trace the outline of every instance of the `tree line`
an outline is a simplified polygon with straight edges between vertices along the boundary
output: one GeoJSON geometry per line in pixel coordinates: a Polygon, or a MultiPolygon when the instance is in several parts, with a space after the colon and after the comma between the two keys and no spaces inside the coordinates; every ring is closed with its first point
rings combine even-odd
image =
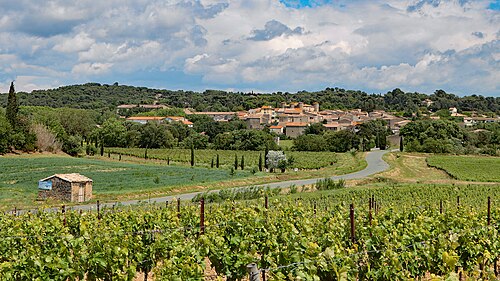
{"type": "MultiPolygon", "coordinates": [[[[486,97],[474,94],[469,96],[460,97],[442,90],[437,90],[430,95],[414,92],[405,92],[400,89],[395,89],[384,94],[369,94],[362,91],[348,90],[335,87],[313,92],[301,91],[294,93],[284,92],[266,93],[230,92],[215,90],[207,90],[203,92],[163,90],[114,84],[112,85],[93,83],[67,86],[46,90],[35,90],[30,93],[19,92],[18,97],[20,105],[33,106],[65,107],[85,109],[114,109],[121,104],[150,104],[157,102],[179,108],[192,108],[198,111],[231,111],[246,110],[267,105],[278,107],[284,102],[303,102],[311,104],[318,101],[322,109],[349,109],[360,108],[365,111],[382,110],[395,111],[402,115],[410,116],[415,113],[429,109],[433,111],[455,107],[462,111],[476,111],[480,113],[495,114],[500,115],[500,97],[486,97]],[[427,99],[431,101],[428,106],[424,103],[427,99]]],[[[0,106],[5,107],[7,103],[6,95],[0,95],[0,106]]],[[[145,110],[137,108],[129,112],[138,113],[145,110]]]]}

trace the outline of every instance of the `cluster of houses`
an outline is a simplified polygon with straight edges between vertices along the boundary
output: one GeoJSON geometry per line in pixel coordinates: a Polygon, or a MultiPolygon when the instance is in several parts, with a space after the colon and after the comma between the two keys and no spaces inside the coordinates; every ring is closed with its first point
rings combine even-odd
{"type": "MultiPolygon", "coordinates": [[[[409,123],[410,121],[390,114],[381,110],[370,112],[364,112],[359,109],[346,111],[340,110],[326,110],[320,111],[320,107],[318,103],[311,105],[300,102],[296,102],[288,104],[283,102],[279,108],[274,108],[267,105],[246,111],[228,112],[195,112],[185,108],[185,114],[203,115],[208,116],[219,122],[227,122],[235,118],[245,121],[249,129],[261,129],[267,126],[272,132],[285,135],[291,138],[296,138],[304,132],[308,126],[314,123],[322,123],[327,130],[337,131],[344,130],[355,130],[358,125],[371,120],[380,119],[386,120],[393,133],[398,134],[400,128],[409,123]]],[[[149,122],[167,123],[172,122],[181,122],[192,128],[193,123],[181,116],[169,116],[165,117],[153,116],[145,117],[130,117],[126,120],[143,124],[149,122]]]]}

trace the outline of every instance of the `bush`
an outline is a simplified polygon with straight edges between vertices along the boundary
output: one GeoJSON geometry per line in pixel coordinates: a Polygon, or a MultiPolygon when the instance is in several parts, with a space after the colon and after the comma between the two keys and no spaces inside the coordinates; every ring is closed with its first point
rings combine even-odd
{"type": "Polygon", "coordinates": [[[81,143],[82,139],[80,137],[76,136],[71,136],[65,140],[63,146],[63,151],[68,154],[72,156],[78,156],[79,152],[80,154],[82,150],[81,143]]]}
{"type": "Polygon", "coordinates": [[[318,190],[333,190],[338,189],[345,188],[345,180],[341,179],[339,179],[336,183],[336,181],[330,178],[326,178],[322,180],[319,180],[316,182],[315,187],[318,190]]]}

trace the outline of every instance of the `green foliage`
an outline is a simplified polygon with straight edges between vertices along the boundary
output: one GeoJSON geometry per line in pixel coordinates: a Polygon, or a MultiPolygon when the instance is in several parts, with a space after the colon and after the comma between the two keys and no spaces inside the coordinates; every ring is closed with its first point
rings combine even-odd
{"type": "Polygon", "coordinates": [[[172,134],[167,130],[165,126],[162,125],[155,122],[149,122],[141,127],[140,131],[139,146],[147,148],[172,148],[174,145],[174,139],[172,134]]]}
{"type": "Polygon", "coordinates": [[[337,181],[334,180],[330,178],[324,178],[326,179],[319,180],[316,182],[315,187],[318,190],[331,190],[345,188],[345,180],[341,179],[337,181]]]}
{"type": "Polygon", "coordinates": [[[208,147],[209,143],[209,137],[205,135],[197,133],[192,133],[192,134],[186,137],[179,146],[183,148],[189,148],[193,145],[195,149],[205,149],[208,147]]]}
{"type": "Polygon", "coordinates": [[[306,135],[312,134],[313,135],[319,135],[324,133],[325,129],[324,125],[321,123],[313,123],[305,129],[303,134],[306,135]]]}
{"type": "Polygon", "coordinates": [[[275,196],[280,193],[280,189],[276,188],[272,189],[268,187],[256,186],[249,187],[238,189],[224,189],[217,192],[207,192],[201,193],[195,196],[192,200],[192,202],[199,202],[202,197],[205,201],[205,203],[222,202],[226,201],[243,200],[250,200],[255,199],[262,198],[267,195],[270,196],[275,196]]]}
{"type": "Polygon", "coordinates": [[[69,136],[64,142],[62,147],[63,151],[69,155],[73,156],[77,156],[81,153],[83,148],[82,148],[81,144],[82,140],[81,137],[75,136],[69,136]]]}
{"type": "Polygon", "coordinates": [[[14,82],[11,82],[10,88],[9,91],[7,104],[6,111],[6,117],[10,124],[12,128],[17,129],[18,121],[19,123],[18,117],[19,105],[17,100],[16,93],[14,87],[14,82]]]}
{"type": "Polygon", "coordinates": [[[304,151],[327,151],[328,149],[327,141],[323,135],[319,135],[311,134],[307,135],[305,134],[297,137],[293,142],[294,143],[292,148],[293,150],[304,151]]]}
{"type": "Polygon", "coordinates": [[[11,143],[10,136],[12,132],[12,128],[8,120],[1,111],[0,113],[0,154],[4,154],[10,150],[9,144],[11,143]]]}
{"type": "Polygon", "coordinates": [[[459,127],[457,123],[451,121],[441,120],[419,120],[408,124],[401,129],[400,134],[404,139],[404,143],[406,151],[410,151],[436,153],[462,153],[464,145],[468,138],[468,133],[463,129],[459,127]]]}
{"type": "Polygon", "coordinates": [[[214,141],[214,148],[224,150],[263,150],[266,146],[270,149],[277,149],[278,147],[274,140],[272,135],[263,131],[247,129],[242,130],[238,130],[224,133],[217,135],[214,141]]]}

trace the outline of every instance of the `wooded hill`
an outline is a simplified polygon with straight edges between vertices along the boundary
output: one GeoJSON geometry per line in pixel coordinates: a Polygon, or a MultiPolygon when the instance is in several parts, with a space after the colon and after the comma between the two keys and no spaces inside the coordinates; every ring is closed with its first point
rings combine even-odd
{"type": "MultiPolygon", "coordinates": [[[[321,91],[313,92],[301,91],[296,93],[278,92],[272,94],[236,93],[214,90],[207,90],[203,92],[161,90],[142,87],[135,87],[115,84],[111,85],[94,83],[89,83],[81,85],[64,86],[59,88],[46,90],[35,90],[30,93],[18,92],[18,99],[21,105],[80,108],[85,109],[112,109],[121,104],[150,104],[156,102],[182,108],[193,108],[199,111],[229,111],[246,110],[266,105],[279,107],[281,102],[302,102],[311,104],[318,101],[322,109],[347,109],[360,108],[365,111],[379,109],[404,112],[408,114],[417,112],[419,107],[427,107],[426,100],[430,100],[429,109],[433,111],[455,107],[460,111],[477,111],[481,113],[493,113],[500,114],[500,97],[484,97],[480,95],[474,95],[461,97],[439,90],[430,95],[418,93],[406,93],[397,88],[385,94],[368,94],[361,91],[347,90],[339,88],[327,88],[321,91]]],[[[0,94],[0,106],[5,108],[7,101],[7,94],[0,94]]]]}

